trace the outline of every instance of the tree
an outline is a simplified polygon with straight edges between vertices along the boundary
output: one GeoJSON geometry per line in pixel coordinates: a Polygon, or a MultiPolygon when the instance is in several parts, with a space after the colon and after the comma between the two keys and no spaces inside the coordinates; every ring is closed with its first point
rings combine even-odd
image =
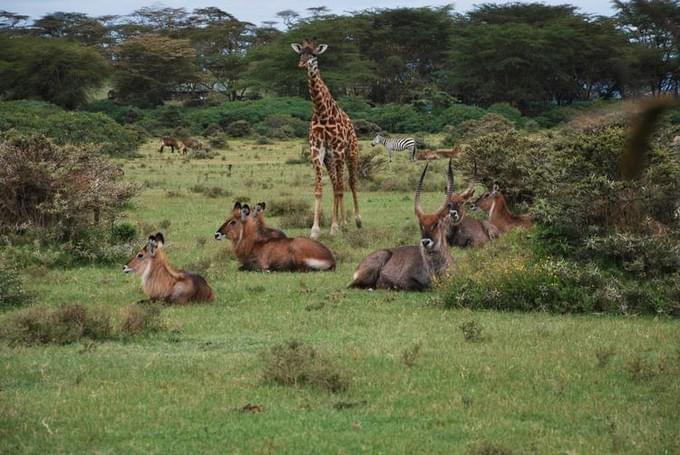
{"type": "Polygon", "coordinates": [[[174,39],[154,34],[145,34],[131,39],[120,46],[116,54],[116,62],[114,76],[114,86],[117,98],[138,104],[159,104],[170,97],[173,92],[200,81],[201,77],[199,69],[196,63],[196,53],[187,39],[174,39]]]}
{"type": "Polygon", "coordinates": [[[89,90],[100,87],[109,73],[106,61],[97,51],[63,39],[26,37],[10,39],[0,35],[0,92],[2,96],[9,99],[36,98],[56,104],[69,109],[74,109],[85,101],[89,90]]]}
{"type": "Polygon", "coordinates": [[[102,44],[107,33],[106,27],[97,20],[90,17],[85,14],[79,13],[56,12],[42,17],[34,22],[33,27],[41,36],[60,38],[69,38],[91,46],[102,44]]]}
{"type": "Polygon", "coordinates": [[[275,13],[277,17],[281,18],[286,28],[290,29],[295,23],[299,19],[299,15],[296,11],[289,9],[281,11],[275,13]]]}
{"type": "Polygon", "coordinates": [[[17,28],[28,20],[29,16],[22,15],[4,10],[0,10],[0,30],[9,30],[17,28]]]}
{"type": "Polygon", "coordinates": [[[680,24],[680,2],[676,0],[652,0],[648,1],[636,0],[627,1],[615,0],[614,4],[618,11],[616,17],[621,28],[626,34],[631,43],[628,54],[629,62],[629,72],[627,80],[632,89],[655,94],[663,92],[671,92],[680,95],[680,24]]]}

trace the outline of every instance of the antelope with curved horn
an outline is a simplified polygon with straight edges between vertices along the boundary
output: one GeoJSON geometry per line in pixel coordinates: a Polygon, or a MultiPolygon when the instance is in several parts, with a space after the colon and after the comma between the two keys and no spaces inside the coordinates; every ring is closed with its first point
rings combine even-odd
{"type": "Polygon", "coordinates": [[[231,241],[234,252],[241,264],[241,268],[247,270],[280,271],[319,271],[334,270],[336,265],[334,257],[328,248],[319,242],[305,237],[269,239],[263,238],[258,231],[258,223],[254,218],[248,205],[242,205],[237,201],[232,212],[232,216],[225,221],[216,232],[215,239],[220,240],[227,238],[231,241]]]}
{"type": "Polygon", "coordinates": [[[525,228],[529,228],[534,224],[530,215],[517,215],[511,212],[507,205],[506,198],[500,190],[498,185],[494,184],[491,191],[485,193],[474,202],[473,208],[482,210],[488,212],[488,221],[496,227],[500,234],[505,233],[511,230],[520,227],[525,228]]]}
{"type": "Polygon", "coordinates": [[[169,303],[185,304],[191,301],[211,301],[214,297],[213,291],[202,276],[197,274],[174,269],[170,265],[163,248],[165,241],[161,232],[149,237],[147,244],[122,268],[125,273],[133,273],[140,275],[143,289],[151,300],[160,300],[169,303]]]}
{"type": "Polygon", "coordinates": [[[262,240],[275,239],[287,238],[286,234],[280,230],[267,227],[266,225],[264,213],[266,206],[265,202],[258,202],[253,212],[253,219],[255,220],[257,227],[257,232],[259,236],[262,240]]]}
{"type": "MultiPolygon", "coordinates": [[[[452,208],[456,210],[460,218],[459,222],[455,224],[450,224],[447,234],[447,239],[449,244],[461,247],[476,246],[482,245],[495,238],[500,234],[498,230],[491,222],[484,220],[480,220],[466,216],[465,205],[474,194],[474,188],[470,187],[461,193],[450,193],[448,200],[452,208]]],[[[449,181],[453,182],[454,180],[452,169],[449,161],[448,176],[449,181]]]]}
{"type": "Polygon", "coordinates": [[[349,287],[394,289],[401,290],[421,290],[429,288],[432,284],[433,280],[447,273],[452,263],[446,234],[450,224],[454,224],[460,222],[460,216],[456,209],[451,206],[449,199],[453,191],[453,182],[449,173],[447,189],[447,196],[443,204],[437,211],[427,214],[422,208],[420,199],[424,180],[429,165],[428,161],[423,171],[416,189],[414,201],[415,214],[419,223],[421,236],[420,245],[416,246],[404,246],[381,250],[372,253],[362,260],[355,272],[349,287]]]}

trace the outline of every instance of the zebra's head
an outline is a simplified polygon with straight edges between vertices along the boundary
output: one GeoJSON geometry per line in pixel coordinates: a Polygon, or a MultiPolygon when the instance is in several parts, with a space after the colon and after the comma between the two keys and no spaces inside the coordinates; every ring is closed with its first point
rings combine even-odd
{"type": "Polygon", "coordinates": [[[382,135],[378,134],[378,136],[377,134],[373,140],[372,140],[371,144],[374,148],[376,145],[383,144],[385,140],[385,139],[382,135]]]}
{"type": "Polygon", "coordinates": [[[309,39],[305,39],[300,43],[292,43],[291,46],[296,53],[300,56],[298,67],[303,68],[315,67],[318,64],[317,57],[326,51],[329,45],[325,44],[321,44],[317,46],[313,40],[309,39]]]}

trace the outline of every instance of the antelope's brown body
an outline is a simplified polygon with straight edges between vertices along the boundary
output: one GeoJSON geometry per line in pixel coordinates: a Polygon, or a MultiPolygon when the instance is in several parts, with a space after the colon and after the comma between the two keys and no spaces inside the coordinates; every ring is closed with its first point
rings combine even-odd
{"type": "Polygon", "coordinates": [[[459,223],[450,225],[447,234],[447,240],[450,245],[460,247],[479,246],[484,244],[497,237],[499,233],[496,227],[490,222],[473,218],[466,216],[465,205],[474,193],[474,189],[469,188],[462,193],[455,193],[450,195],[449,202],[459,208],[461,219],[459,223]]]}
{"type": "Polygon", "coordinates": [[[149,243],[134,257],[130,260],[124,268],[125,273],[132,272],[140,276],[143,291],[152,300],[157,300],[172,303],[184,304],[194,301],[212,301],[214,297],[213,291],[202,276],[195,273],[180,270],[176,270],[171,266],[165,253],[162,249],[164,241],[160,233],[149,238],[149,243]]]}
{"type": "Polygon", "coordinates": [[[533,224],[532,218],[528,215],[516,215],[509,210],[506,199],[502,192],[495,186],[493,190],[484,194],[475,202],[474,206],[488,212],[488,221],[498,229],[499,233],[505,233],[517,228],[530,228],[533,224]]]}

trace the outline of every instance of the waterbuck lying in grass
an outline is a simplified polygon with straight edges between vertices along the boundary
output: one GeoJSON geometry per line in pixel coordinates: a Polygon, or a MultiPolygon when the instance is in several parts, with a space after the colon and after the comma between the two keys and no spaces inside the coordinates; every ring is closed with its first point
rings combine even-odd
{"type": "Polygon", "coordinates": [[[457,209],[453,208],[449,200],[453,190],[452,172],[448,173],[447,195],[443,205],[436,212],[429,214],[424,213],[420,200],[424,178],[429,165],[429,161],[423,171],[416,189],[415,198],[415,214],[419,222],[421,234],[421,241],[419,246],[405,246],[376,251],[364,258],[358,266],[349,287],[394,289],[401,290],[422,290],[430,287],[434,278],[439,277],[447,272],[452,262],[446,235],[450,224],[459,222],[460,216],[457,209]]]}
{"type": "Polygon", "coordinates": [[[169,303],[185,304],[191,301],[211,301],[214,297],[213,291],[202,276],[197,274],[174,269],[170,266],[167,256],[163,250],[164,238],[160,232],[155,235],[149,237],[148,242],[139,252],[136,256],[129,260],[122,270],[126,273],[134,273],[141,276],[142,288],[151,300],[159,300],[169,303]]]}
{"type": "Polygon", "coordinates": [[[473,208],[483,210],[488,213],[488,221],[496,227],[501,234],[519,227],[526,228],[530,228],[533,224],[532,218],[528,215],[516,215],[509,210],[505,197],[499,189],[498,185],[494,184],[491,191],[485,193],[473,203],[473,208]]]}
{"type": "Polygon", "coordinates": [[[266,206],[265,202],[258,202],[253,212],[253,217],[257,225],[258,235],[263,239],[274,239],[287,238],[286,234],[283,231],[267,227],[266,225],[264,213],[266,206]]]}
{"type": "Polygon", "coordinates": [[[215,240],[221,240],[227,238],[231,241],[234,252],[241,264],[241,268],[247,270],[280,271],[317,271],[334,270],[336,265],[334,257],[328,248],[319,242],[305,237],[289,238],[266,238],[260,232],[259,226],[248,205],[242,205],[237,201],[232,212],[232,216],[225,221],[215,234],[215,240]]]}
{"type": "MultiPolygon", "coordinates": [[[[462,193],[458,193],[450,194],[448,201],[452,208],[457,211],[460,217],[459,223],[454,224],[450,224],[447,234],[448,243],[453,246],[465,247],[482,245],[495,238],[499,235],[498,229],[491,223],[485,220],[480,220],[466,216],[465,205],[469,199],[474,195],[474,188],[469,188],[462,193]]],[[[449,179],[453,180],[452,172],[449,165],[449,179]]]]}

